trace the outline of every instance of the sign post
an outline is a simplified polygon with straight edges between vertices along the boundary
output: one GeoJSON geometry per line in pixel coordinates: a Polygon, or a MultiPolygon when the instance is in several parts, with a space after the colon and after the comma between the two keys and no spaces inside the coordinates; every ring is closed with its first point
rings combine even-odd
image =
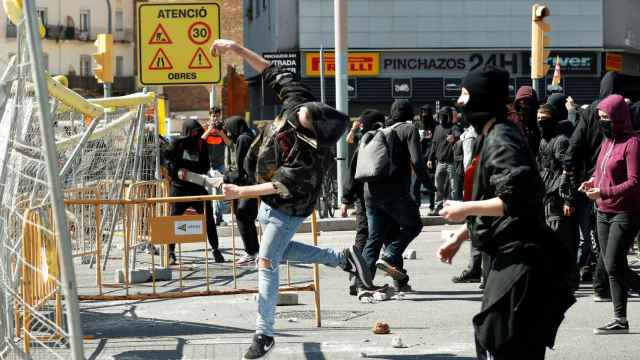
{"type": "Polygon", "coordinates": [[[182,85],[218,83],[221,79],[221,62],[219,57],[214,57],[209,54],[209,49],[214,40],[220,38],[220,6],[218,0],[204,2],[156,3],[138,3],[137,7],[138,25],[138,45],[137,62],[140,85],[182,85]]]}

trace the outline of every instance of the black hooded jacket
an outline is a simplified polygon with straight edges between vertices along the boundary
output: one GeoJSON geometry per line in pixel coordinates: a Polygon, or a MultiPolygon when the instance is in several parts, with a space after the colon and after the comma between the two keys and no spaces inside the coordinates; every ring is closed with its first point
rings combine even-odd
{"type": "Polygon", "coordinates": [[[183,168],[192,172],[200,174],[206,174],[210,168],[209,158],[206,143],[201,137],[204,133],[204,129],[196,120],[188,119],[183,122],[181,136],[173,140],[165,155],[170,176],[172,177],[172,186],[181,188],[185,191],[190,191],[207,192],[204,188],[196,184],[180,180],[178,176],[178,171],[183,168]]]}
{"type": "Polygon", "coordinates": [[[254,139],[253,133],[246,123],[245,119],[239,116],[232,116],[226,120],[224,126],[228,136],[233,143],[227,147],[225,157],[225,167],[224,182],[239,185],[249,185],[253,183],[243,166],[250,147],[254,139]]]}
{"type": "Polygon", "coordinates": [[[622,94],[621,83],[616,72],[607,72],[601,80],[600,91],[600,98],[583,111],[579,113],[580,118],[572,135],[570,140],[570,144],[567,150],[567,158],[569,162],[568,170],[574,173],[574,181],[576,184],[588,180],[594,172],[596,163],[603,137],[599,128],[599,118],[597,108],[597,104],[606,97],[613,94],[622,94]]]}
{"type": "MultiPolygon", "coordinates": [[[[569,145],[569,138],[561,132],[559,119],[567,112],[555,111],[556,107],[552,105],[548,108],[553,109],[551,119],[545,121],[552,122],[555,126],[555,134],[547,137],[542,136],[537,157],[538,168],[545,187],[545,203],[553,206],[553,211],[557,211],[562,205],[560,188],[567,177],[562,175],[568,163],[566,156],[566,152],[569,145]]],[[[568,198],[563,200],[569,201],[573,199],[568,198]]]]}
{"type": "Polygon", "coordinates": [[[438,113],[438,117],[440,121],[439,125],[436,126],[433,136],[431,150],[427,157],[431,161],[436,161],[449,164],[453,164],[454,160],[454,146],[456,141],[458,141],[463,130],[460,125],[452,123],[452,119],[453,113],[451,109],[445,108],[438,113]],[[446,140],[449,135],[452,135],[454,139],[452,143],[446,140]]]}
{"type": "Polygon", "coordinates": [[[278,194],[262,197],[262,201],[274,208],[291,216],[306,217],[310,215],[315,207],[321,188],[322,178],[329,158],[330,150],[347,129],[349,122],[348,116],[325,104],[314,102],[314,97],[309,88],[296,79],[293,73],[272,65],[262,72],[265,83],[272,87],[282,102],[283,109],[273,123],[264,127],[252,144],[245,160],[245,170],[258,183],[273,182],[278,194]],[[304,106],[307,110],[313,129],[305,129],[298,121],[298,112],[304,106]]]}

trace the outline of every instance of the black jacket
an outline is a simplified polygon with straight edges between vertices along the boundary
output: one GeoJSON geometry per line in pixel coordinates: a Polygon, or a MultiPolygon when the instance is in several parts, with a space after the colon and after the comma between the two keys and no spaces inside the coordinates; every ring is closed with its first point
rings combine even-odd
{"type": "Polygon", "coordinates": [[[494,124],[487,135],[480,136],[477,140],[475,153],[479,156],[479,163],[474,175],[472,200],[485,200],[498,197],[504,202],[504,215],[500,217],[469,217],[467,223],[473,244],[491,257],[490,267],[484,292],[481,311],[473,319],[477,340],[486,350],[497,351],[514,339],[529,338],[551,347],[564,313],[575,300],[568,287],[565,273],[557,270],[560,265],[573,263],[568,254],[559,249],[558,243],[546,229],[542,199],[544,189],[533,156],[522,133],[516,125],[505,119],[494,124]]]}
{"type": "Polygon", "coordinates": [[[257,183],[274,182],[278,194],[262,197],[263,202],[291,216],[306,217],[310,215],[315,207],[320,191],[325,165],[329,160],[330,146],[334,145],[339,137],[346,131],[349,121],[349,117],[326,105],[315,102],[311,91],[290,72],[273,65],[263,71],[264,82],[271,86],[282,102],[283,109],[273,123],[264,127],[251,146],[245,162],[245,169],[257,183]],[[303,105],[307,108],[313,129],[305,129],[298,124],[298,112],[303,105]]]}
{"type": "Polygon", "coordinates": [[[560,188],[565,178],[562,174],[566,167],[568,162],[566,158],[566,152],[569,146],[569,139],[564,134],[560,133],[549,140],[542,138],[541,141],[537,158],[537,162],[540,173],[545,189],[545,197],[549,200],[554,201],[560,197],[560,188]]]}
{"type": "Polygon", "coordinates": [[[619,77],[615,72],[609,72],[601,79],[600,90],[600,99],[594,102],[586,109],[578,112],[580,118],[577,122],[576,127],[571,137],[569,147],[567,151],[567,156],[570,162],[570,166],[569,170],[574,173],[574,182],[577,184],[590,178],[594,171],[603,137],[599,129],[599,119],[597,105],[600,101],[612,94],[620,94],[622,86],[619,77]]]}
{"type": "Polygon", "coordinates": [[[182,168],[198,174],[205,174],[210,170],[210,165],[208,153],[205,141],[200,139],[204,131],[201,125],[195,120],[190,119],[184,121],[182,125],[182,136],[175,138],[172,142],[165,155],[167,162],[167,167],[172,180],[172,186],[180,188],[185,192],[189,192],[208,193],[203,187],[196,184],[180,180],[178,176],[178,171],[182,168]]]}
{"type": "Polygon", "coordinates": [[[444,126],[439,125],[435,128],[429,158],[430,161],[436,161],[451,164],[454,162],[454,147],[455,143],[459,138],[462,133],[461,125],[453,124],[444,126]],[[451,143],[446,140],[449,135],[454,135],[454,141],[451,143]]]}

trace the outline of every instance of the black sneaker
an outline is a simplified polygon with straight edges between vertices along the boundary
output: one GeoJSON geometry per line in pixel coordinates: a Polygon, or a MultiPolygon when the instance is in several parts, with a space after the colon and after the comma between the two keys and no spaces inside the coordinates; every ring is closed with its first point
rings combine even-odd
{"type": "Polygon", "coordinates": [[[481,279],[480,275],[478,275],[474,274],[467,270],[463,270],[461,274],[459,276],[455,276],[452,278],[452,282],[455,283],[480,283],[481,279]]]}
{"type": "Polygon", "coordinates": [[[262,359],[266,358],[268,354],[272,351],[275,346],[275,342],[273,337],[268,336],[260,334],[255,334],[252,343],[242,359],[249,360],[262,359]]]}
{"type": "Polygon", "coordinates": [[[225,261],[225,260],[222,254],[219,250],[220,249],[213,249],[212,254],[213,252],[214,262],[217,263],[224,263],[225,261]]]}
{"type": "Polygon", "coordinates": [[[625,334],[629,332],[629,326],[627,321],[623,322],[617,319],[601,327],[596,328],[593,330],[594,334],[602,335],[611,334],[625,334]]]}
{"type": "Polygon", "coordinates": [[[361,282],[364,287],[369,288],[373,288],[372,276],[371,272],[367,266],[365,261],[361,254],[358,252],[354,244],[352,246],[344,250],[344,254],[346,258],[346,263],[341,267],[346,271],[357,275],[361,282]]]}
{"type": "Polygon", "coordinates": [[[402,282],[407,281],[409,277],[403,272],[399,269],[390,264],[388,260],[383,257],[376,261],[376,267],[382,271],[386,273],[395,280],[402,282]]]}
{"type": "Polygon", "coordinates": [[[169,265],[176,265],[177,263],[177,261],[175,253],[169,253],[168,258],[169,256],[169,265]]]}

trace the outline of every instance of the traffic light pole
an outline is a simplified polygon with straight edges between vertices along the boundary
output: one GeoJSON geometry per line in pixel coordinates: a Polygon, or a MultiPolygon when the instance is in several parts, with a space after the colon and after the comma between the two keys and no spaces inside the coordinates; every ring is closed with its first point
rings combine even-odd
{"type": "Polygon", "coordinates": [[[537,100],[540,101],[544,98],[542,86],[541,86],[543,79],[532,79],[532,86],[536,93],[538,98],[537,100]]]}
{"type": "MultiPolygon", "coordinates": [[[[334,36],[335,48],[335,59],[336,69],[335,73],[336,101],[336,109],[348,115],[348,98],[347,57],[347,0],[335,0],[334,5],[334,20],[335,32],[334,36]]],[[[337,154],[336,158],[337,164],[337,168],[338,202],[340,203],[343,195],[343,185],[347,175],[348,171],[346,159],[348,155],[347,151],[346,134],[343,134],[337,144],[337,154]]]]}
{"type": "MultiPolygon", "coordinates": [[[[111,4],[110,0],[106,0],[108,12],[108,34],[112,34],[112,11],[111,4]]],[[[104,96],[105,98],[110,97],[112,93],[111,88],[111,83],[104,82],[103,86],[104,96]]]]}

